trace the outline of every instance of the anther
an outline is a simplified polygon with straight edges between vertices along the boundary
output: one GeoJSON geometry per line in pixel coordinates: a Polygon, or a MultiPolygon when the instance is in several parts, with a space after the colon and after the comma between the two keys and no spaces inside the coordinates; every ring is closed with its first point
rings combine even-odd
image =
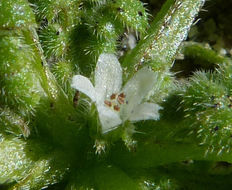
{"type": "Polygon", "coordinates": [[[119,97],[124,98],[126,97],[124,93],[120,93],[119,96],[119,97]]]}
{"type": "Polygon", "coordinates": [[[114,105],[114,110],[116,111],[120,111],[120,107],[118,105],[114,105]]]}
{"type": "Polygon", "coordinates": [[[119,103],[120,104],[124,104],[124,98],[120,96],[119,97],[118,95],[117,100],[119,103]]]}
{"type": "Polygon", "coordinates": [[[106,105],[110,107],[112,106],[112,103],[109,101],[106,100],[104,101],[105,105],[106,105]]]}
{"type": "Polygon", "coordinates": [[[116,98],[116,94],[113,93],[110,97],[111,100],[114,100],[116,98]]]}

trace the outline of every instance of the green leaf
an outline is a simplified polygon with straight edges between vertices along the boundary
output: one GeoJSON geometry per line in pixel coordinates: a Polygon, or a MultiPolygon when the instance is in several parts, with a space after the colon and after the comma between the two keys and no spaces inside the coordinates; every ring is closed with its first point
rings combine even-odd
{"type": "Polygon", "coordinates": [[[126,69],[131,73],[135,72],[134,68],[137,68],[145,62],[152,66],[153,70],[164,71],[171,68],[171,66],[181,42],[186,39],[189,30],[195,18],[203,5],[205,1],[203,0],[167,0],[158,14],[151,25],[147,35],[142,39],[133,51],[124,58],[123,64],[126,69]]]}
{"type": "Polygon", "coordinates": [[[23,27],[36,26],[35,18],[33,13],[31,9],[27,0],[1,0],[0,5],[0,30],[6,30],[19,29],[23,27]]]}

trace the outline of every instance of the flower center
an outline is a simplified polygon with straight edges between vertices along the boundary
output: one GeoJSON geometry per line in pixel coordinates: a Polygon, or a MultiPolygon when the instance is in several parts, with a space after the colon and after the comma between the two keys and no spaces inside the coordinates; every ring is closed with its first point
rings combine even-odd
{"type": "Polygon", "coordinates": [[[114,93],[111,95],[109,100],[106,100],[104,101],[105,105],[113,109],[114,110],[119,112],[120,110],[120,106],[125,103],[125,97],[126,97],[124,93],[123,92],[119,94],[114,93]]]}

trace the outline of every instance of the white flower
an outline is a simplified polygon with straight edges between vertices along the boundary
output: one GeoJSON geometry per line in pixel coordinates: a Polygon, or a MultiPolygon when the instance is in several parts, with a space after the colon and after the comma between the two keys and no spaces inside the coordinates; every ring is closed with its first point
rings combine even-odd
{"type": "Polygon", "coordinates": [[[129,120],[133,122],[141,120],[146,120],[151,119],[155,120],[159,119],[159,115],[158,111],[162,108],[156,104],[146,102],[142,104],[142,101],[148,94],[154,86],[156,81],[156,77],[155,73],[151,71],[147,68],[143,68],[136,73],[133,78],[128,81],[121,90],[122,82],[122,69],[118,60],[115,55],[111,54],[101,54],[98,60],[95,71],[95,86],[93,86],[89,79],[81,75],[76,75],[73,77],[71,86],[76,89],[84,93],[91,98],[92,101],[96,103],[100,121],[102,126],[102,132],[104,133],[108,132],[112,130],[127,120],[129,120]]]}

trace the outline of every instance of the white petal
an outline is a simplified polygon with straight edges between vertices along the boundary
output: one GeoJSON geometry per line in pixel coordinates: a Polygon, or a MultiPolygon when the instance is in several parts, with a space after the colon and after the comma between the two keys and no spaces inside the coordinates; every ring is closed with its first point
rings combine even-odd
{"type": "Polygon", "coordinates": [[[96,93],[94,88],[91,82],[88,78],[85,77],[80,75],[75,75],[72,79],[71,87],[76,89],[77,90],[78,90],[90,97],[92,101],[96,101],[96,93]]]}
{"type": "Polygon", "coordinates": [[[127,120],[131,113],[137,105],[141,103],[141,102],[149,93],[151,91],[157,80],[157,75],[153,72],[151,71],[147,68],[143,68],[136,73],[133,78],[128,81],[122,91],[125,93],[126,97],[126,104],[122,108],[121,115],[124,121],[127,120]]]}
{"type": "Polygon", "coordinates": [[[122,123],[122,122],[118,113],[105,106],[98,106],[99,117],[102,127],[102,133],[106,133],[114,129],[119,125],[122,123]]]}
{"type": "Polygon", "coordinates": [[[152,103],[144,103],[142,104],[141,104],[135,107],[135,108],[129,118],[130,121],[149,120],[158,120],[159,118],[159,110],[162,109],[159,105],[152,103]]]}
{"type": "Polygon", "coordinates": [[[121,66],[116,56],[112,54],[105,54],[105,53],[100,55],[96,66],[95,75],[95,86],[96,92],[98,97],[96,98],[101,101],[102,101],[113,94],[119,92],[122,84],[122,71],[121,66]]]}

